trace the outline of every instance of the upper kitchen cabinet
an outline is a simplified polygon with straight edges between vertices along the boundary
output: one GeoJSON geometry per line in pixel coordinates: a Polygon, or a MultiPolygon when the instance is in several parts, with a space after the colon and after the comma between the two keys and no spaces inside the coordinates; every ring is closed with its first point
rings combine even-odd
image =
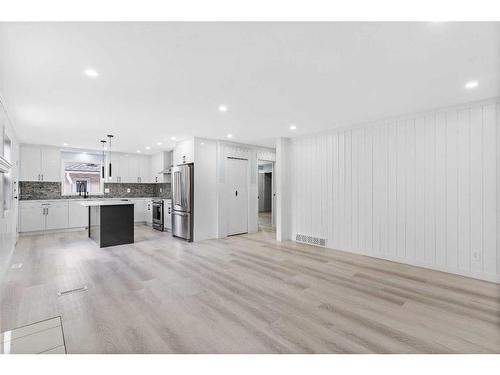
{"type": "Polygon", "coordinates": [[[153,155],[151,163],[152,167],[151,171],[152,173],[153,182],[164,183],[171,182],[170,174],[169,172],[172,165],[173,151],[163,151],[153,155]]]}
{"type": "Polygon", "coordinates": [[[151,170],[151,156],[141,156],[139,160],[139,182],[144,183],[150,183],[154,182],[153,175],[152,177],[151,170]]]}
{"type": "MultiPolygon", "coordinates": [[[[109,182],[124,183],[146,183],[153,182],[153,178],[151,174],[151,157],[146,155],[141,155],[122,153],[111,153],[112,171],[112,176],[109,182]]],[[[109,164],[109,156],[108,158],[108,166],[109,164]]]]}
{"type": "Polygon", "coordinates": [[[194,139],[190,139],[177,143],[174,149],[173,154],[173,165],[177,165],[189,163],[194,163],[194,139]]]}
{"type": "Polygon", "coordinates": [[[20,181],[36,181],[57,182],[61,182],[61,157],[60,150],[57,148],[48,146],[30,145],[21,145],[20,152],[20,181]]]}

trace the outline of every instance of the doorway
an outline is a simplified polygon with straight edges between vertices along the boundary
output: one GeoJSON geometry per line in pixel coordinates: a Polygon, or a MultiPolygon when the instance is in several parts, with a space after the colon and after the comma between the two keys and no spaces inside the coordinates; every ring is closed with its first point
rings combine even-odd
{"type": "Polygon", "coordinates": [[[227,158],[227,170],[228,200],[228,235],[233,235],[247,233],[248,231],[248,206],[249,202],[248,193],[248,160],[235,158],[227,158]]]}
{"type": "Polygon", "coordinates": [[[273,169],[273,162],[260,160],[258,162],[258,224],[259,230],[273,230],[274,226],[274,199],[275,195],[274,192],[273,169]]]}

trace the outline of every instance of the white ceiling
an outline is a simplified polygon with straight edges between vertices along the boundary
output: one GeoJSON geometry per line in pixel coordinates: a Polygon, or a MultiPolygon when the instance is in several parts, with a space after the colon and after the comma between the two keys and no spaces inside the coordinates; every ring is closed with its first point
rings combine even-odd
{"type": "Polygon", "coordinates": [[[233,141],[273,147],[275,137],[305,134],[342,125],[500,96],[500,23],[13,23],[0,25],[0,92],[4,97],[12,119],[23,142],[73,146],[100,149],[99,140],[109,133],[115,134],[113,149],[133,152],[151,145],[150,152],[172,146],[171,137],[185,138],[191,136],[223,138],[231,132],[233,141]],[[100,75],[90,79],[82,73],[87,68],[94,68],[100,75]],[[470,80],[478,80],[479,87],[467,91],[463,85],[470,80]],[[229,110],[221,114],[217,107],[223,103],[229,110]],[[290,124],[296,124],[297,130],[289,130],[290,124]]]}

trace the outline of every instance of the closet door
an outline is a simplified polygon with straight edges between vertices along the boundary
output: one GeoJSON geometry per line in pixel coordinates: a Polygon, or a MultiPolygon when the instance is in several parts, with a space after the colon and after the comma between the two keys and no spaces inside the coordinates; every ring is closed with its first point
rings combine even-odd
{"type": "Polygon", "coordinates": [[[248,161],[243,159],[239,159],[227,158],[227,174],[226,174],[228,190],[228,235],[240,234],[248,232],[248,161]]]}

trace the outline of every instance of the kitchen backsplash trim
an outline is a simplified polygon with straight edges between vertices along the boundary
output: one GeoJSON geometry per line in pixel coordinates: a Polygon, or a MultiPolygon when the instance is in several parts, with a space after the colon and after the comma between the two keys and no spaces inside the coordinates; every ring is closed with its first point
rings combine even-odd
{"type": "MultiPolygon", "coordinates": [[[[104,189],[109,189],[109,193],[105,193],[100,195],[91,195],[92,198],[141,198],[146,197],[171,198],[171,183],[104,183],[104,189]],[[126,191],[130,188],[130,192],[126,191]]],[[[62,195],[62,187],[60,182],[45,182],[19,181],[20,196],[20,200],[68,199],[76,198],[82,198],[78,195],[62,195]]]]}

